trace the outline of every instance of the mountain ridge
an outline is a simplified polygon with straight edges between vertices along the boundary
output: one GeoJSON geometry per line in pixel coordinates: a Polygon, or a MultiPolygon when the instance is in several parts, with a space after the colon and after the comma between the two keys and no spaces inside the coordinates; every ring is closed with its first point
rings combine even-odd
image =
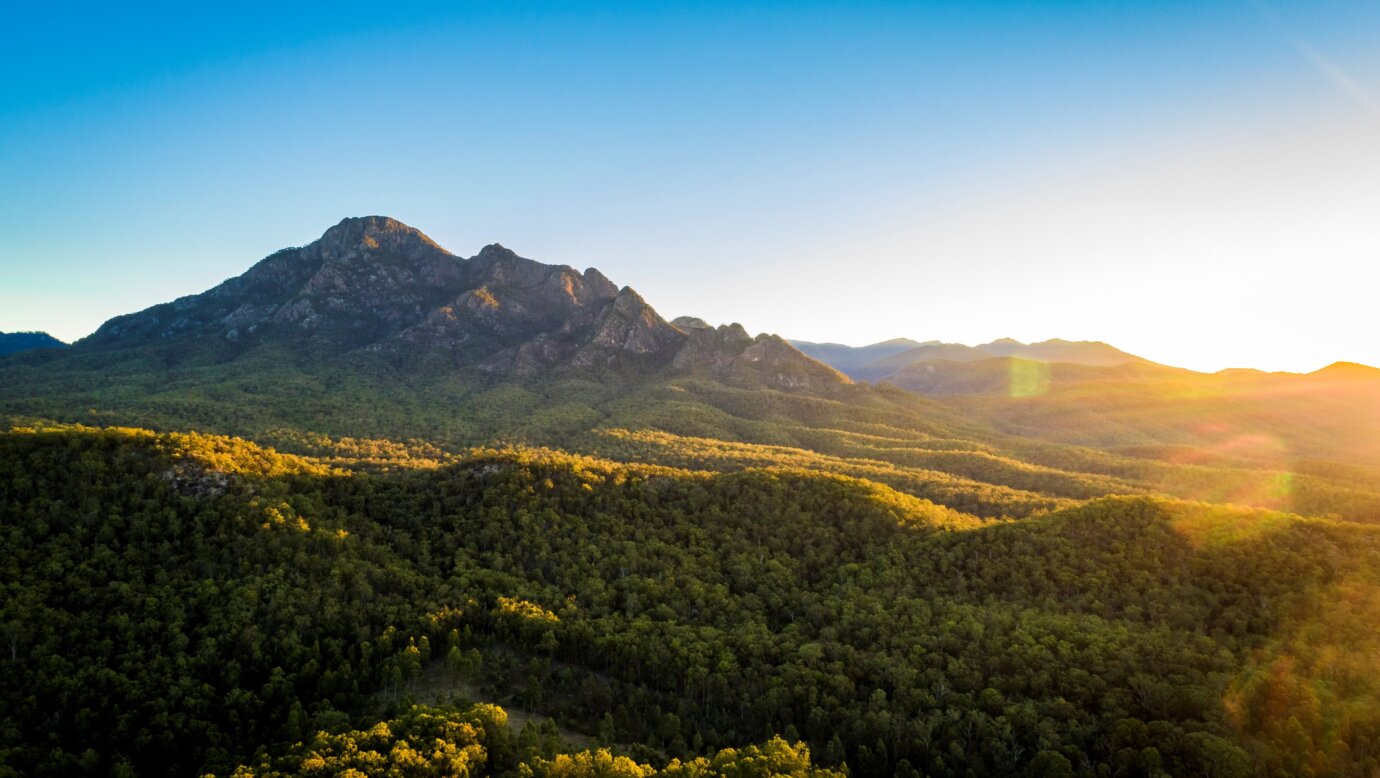
{"type": "Polygon", "coordinates": [[[933,340],[921,342],[906,338],[896,338],[865,346],[853,347],[835,343],[814,343],[806,341],[791,341],[801,351],[837,368],[854,379],[873,382],[887,380],[915,364],[943,360],[968,362],[1000,357],[1016,357],[1040,362],[1055,363],[1061,362],[1091,366],[1110,367],[1131,363],[1153,363],[1100,341],[1073,341],[1056,338],[1034,343],[1026,343],[1008,337],[975,346],[933,340]]]}
{"type": "Polygon", "coordinates": [[[498,377],[613,373],[631,375],[659,371],[702,371],[716,380],[746,382],[789,391],[823,391],[851,383],[849,378],[771,335],[749,336],[739,325],[679,327],[665,320],[632,287],[616,285],[594,267],[583,270],[528,259],[495,241],[467,259],[451,253],[419,230],[388,216],[346,217],[307,245],[282,249],[254,263],[248,270],[203,292],[112,318],[73,346],[74,354],[152,352],[166,365],[229,363],[269,349],[287,349],[297,360],[342,358],[354,354],[372,354],[409,373],[459,371],[498,377]]]}

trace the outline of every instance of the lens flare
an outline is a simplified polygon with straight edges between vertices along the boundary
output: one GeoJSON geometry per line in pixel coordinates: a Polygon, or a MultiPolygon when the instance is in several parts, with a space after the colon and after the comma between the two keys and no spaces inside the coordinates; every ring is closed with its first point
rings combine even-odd
{"type": "Polygon", "coordinates": [[[1047,393],[1050,387],[1050,367],[1048,363],[1019,359],[1012,359],[1010,363],[1009,384],[1009,393],[1011,397],[1016,398],[1039,396],[1047,393]]]}

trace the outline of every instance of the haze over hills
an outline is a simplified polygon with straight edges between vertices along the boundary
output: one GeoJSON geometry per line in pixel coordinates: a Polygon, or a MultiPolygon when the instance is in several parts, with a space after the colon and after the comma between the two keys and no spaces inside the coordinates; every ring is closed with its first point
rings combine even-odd
{"type": "Polygon", "coordinates": [[[790,341],[802,352],[837,368],[855,379],[871,381],[885,380],[914,364],[939,360],[972,361],[1007,356],[1042,362],[1059,362],[1095,366],[1109,366],[1148,361],[1101,342],[1054,339],[1028,344],[1007,337],[977,346],[935,341],[917,342],[903,337],[867,346],[851,347],[839,344],[820,344],[802,341],[790,341]]]}
{"type": "Polygon", "coordinates": [[[919,347],[938,344],[936,342],[922,343],[906,338],[898,338],[861,347],[853,347],[835,343],[814,343],[803,341],[789,341],[797,348],[807,355],[826,363],[855,378],[859,378],[858,371],[873,362],[897,355],[909,352],[919,347]]]}
{"type": "Polygon", "coordinates": [[[1242,368],[1209,374],[1155,363],[1100,342],[1052,340],[1028,345],[1008,338],[977,346],[931,343],[861,363],[851,358],[872,349],[794,342],[805,353],[830,361],[859,381],[882,382],[916,393],[938,398],[969,415],[984,418],[1006,433],[1142,453],[1161,451],[1182,455],[1179,446],[1194,446],[1202,457],[1206,451],[1229,452],[1230,456],[1269,461],[1292,457],[1310,457],[1380,464],[1380,369],[1341,362],[1308,374],[1270,373],[1242,368]]]}

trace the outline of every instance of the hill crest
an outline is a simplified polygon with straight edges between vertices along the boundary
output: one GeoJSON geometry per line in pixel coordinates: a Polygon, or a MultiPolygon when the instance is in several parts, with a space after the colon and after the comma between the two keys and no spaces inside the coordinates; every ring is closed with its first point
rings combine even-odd
{"type": "Polygon", "coordinates": [[[23,331],[8,333],[0,332],[0,356],[37,349],[62,349],[67,348],[68,344],[42,331],[23,331]]]}

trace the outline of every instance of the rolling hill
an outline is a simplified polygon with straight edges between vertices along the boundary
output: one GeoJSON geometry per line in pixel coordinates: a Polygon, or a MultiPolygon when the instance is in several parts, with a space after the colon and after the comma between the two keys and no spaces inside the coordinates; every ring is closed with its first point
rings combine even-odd
{"type": "Polygon", "coordinates": [[[912,366],[935,361],[977,361],[999,357],[1012,357],[1030,361],[1110,367],[1128,364],[1153,364],[1143,359],[1101,342],[1054,339],[1027,344],[1008,337],[976,346],[936,341],[918,342],[903,337],[867,346],[853,347],[840,344],[820,344],[801,341],[790,341],[802,352],[836,368],[857,380],[876,381],[893,381],[893,377],[912,366]]]}
{"type": "Polygon", "coordinates": [[[59,349],[64,348],[69,345],[44,332],[22,332],[4,333],[0,332],[0,356],[35,349],[59,349]]]}
{"type": "Polygon", "coordinates": [[[1356,465],[1380,473],[1380,369],[1352,363],[1338,363],[1309,374],[1275,373],[1241,369],[1209,374],[1152,363],[1103,343],[1054,340],[1031,344],[1005,339],[978,346],[932,343],[875,360],[847,371],[856,380],[884,383],[940,400],[965,417],[979,419],[1001,433],[1086,446],[1173,462],[1271,463],[1272,467],[1291,469],[1320,459],[1334,465],[1356,465]]]}
{"type": "Polygon", "coordinates": [[[940,345],[935,342],[922,343],[906,338],[897,338],[861,347],[853,347],[835,343],[813,343],[805,341],[790,341],[792,345],[808,356],[830,365],[844,373],[857,378],[856,372],[877,361],[915,350],[927,346],[940,345]]]}

